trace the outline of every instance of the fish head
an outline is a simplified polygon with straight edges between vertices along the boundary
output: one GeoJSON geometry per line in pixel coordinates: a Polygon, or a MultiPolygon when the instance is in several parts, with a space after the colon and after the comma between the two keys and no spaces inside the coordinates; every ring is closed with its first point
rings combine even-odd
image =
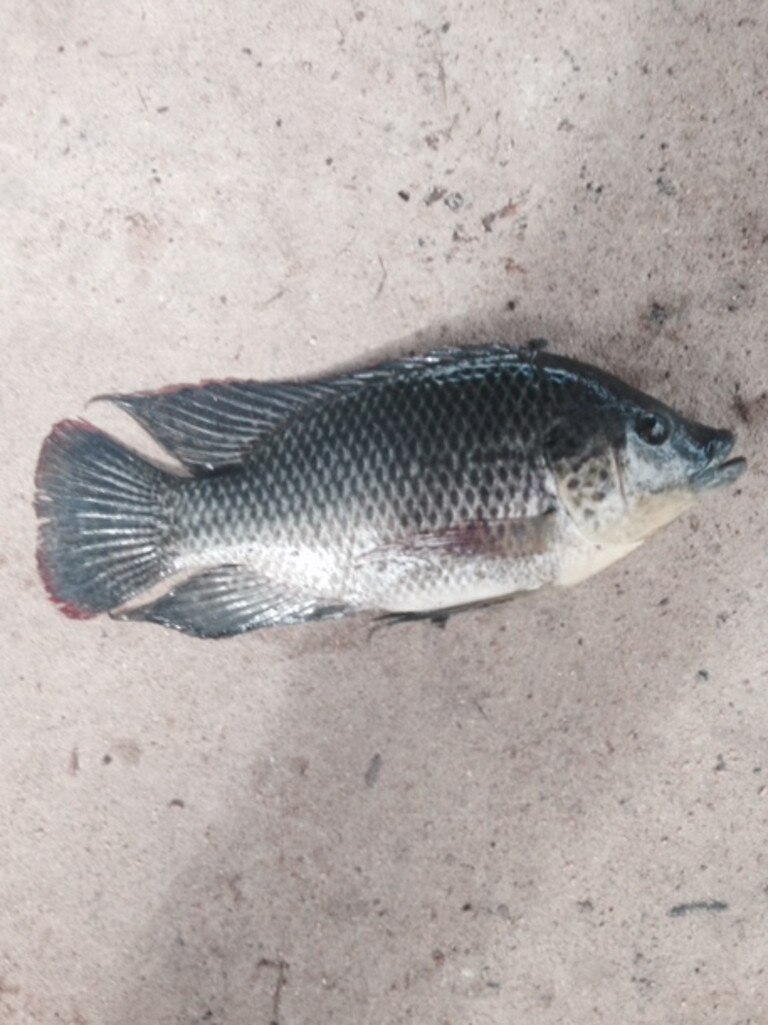
{"type": "Polygon", "coordinates": [[[627,418],[625,444],[617,453],[627,514],[627,530],[639,539],[649,536],[695,503],[702,493],[731,484],[746,470],[746,460],[742,458],[729,458],[736,441],[735,435],[727,429],[714,428],[681,416],[673,410],[658,403],[632,408],[627,418]]]}
{"type": "Polygon", "coordinates": [[[591,371],[571,392],[562,414],[546,439],[547,458],[555,477],[559,498],[573,521],[584,535],[599,543],[635,546],[690,508],[703,493],[735,482],[746,469],[746,460],[729,458],[736,440],[732,431],[710,427],[686,418],[664,404],[603,373],[591,371]]]}

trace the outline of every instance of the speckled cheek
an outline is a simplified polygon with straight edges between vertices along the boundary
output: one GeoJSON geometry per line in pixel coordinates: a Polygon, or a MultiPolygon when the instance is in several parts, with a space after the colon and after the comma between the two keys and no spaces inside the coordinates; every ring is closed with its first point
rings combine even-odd
{"type": "Polygon", "coordinates": [[[597,540],[614,533],[624,514],[624,503],[619,480],[618,469],[612,452],[608,452],[584,461],[563,461],[555,467],[559,498],[570,517],[584,535],[597,540]]]}

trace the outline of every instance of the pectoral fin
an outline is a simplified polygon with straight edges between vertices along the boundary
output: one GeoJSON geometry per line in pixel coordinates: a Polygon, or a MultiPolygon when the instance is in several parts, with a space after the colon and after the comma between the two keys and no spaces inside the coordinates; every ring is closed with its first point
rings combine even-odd
{"type": "Polygon", "coordinates": [[[388,554],[401,558],[412,557],[425,560],[431,556],[482,557],[505,559],[523,558],[545,553],[553,541],[556,524],[555,508],[536,516],[490,521],[478,518],[461,523],[429,531],[422,531],[388,544],[377,547],[370,555],[379,558],[388,554]]]}
{"type": "Polygon", "coordinates": [[[380,628],[400,625],[416,622],[427,621],[440,629],[445,629],[450,619],[460,614],[508,602],[525,592],[516,592],[488,600],[483,600],[455,606],[421,611],[387,613],[377,617],[369,636],[376,632],[380,628]]]}

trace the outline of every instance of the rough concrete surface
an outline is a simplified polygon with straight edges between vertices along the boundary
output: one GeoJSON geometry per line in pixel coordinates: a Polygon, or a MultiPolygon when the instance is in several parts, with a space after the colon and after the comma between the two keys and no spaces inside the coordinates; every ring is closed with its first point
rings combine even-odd
{"type": "Polygon", "coordinates": [[[762,1024],[768,1022],[768,640],[766,633],[766,254],[768,250],[768,6],[755,2],[590,0],[378,3],[350,0],[316,2],[9,0],[0,11],[0,273],[2,450],[0,904],[0,1022],[75,1025],[400,1025],[762,1024]],[[631,557],[582,586],[459,617],[444,631],[418,624],[370,635],[364,618],[202,643],[147,625],[67,620],[48,603],[36,576],[32,478],[39,446],[53,421],[80,414],[133,438],[124,419],[85,402],[93,395],[224,376],[271,378],[317,373],[444,338],[478,339],[490,331],[514,341],[545,335],[556,349],[597,362],[708,422],[735,427],[751,468],[741,487],[714,496],[631,557]]]}

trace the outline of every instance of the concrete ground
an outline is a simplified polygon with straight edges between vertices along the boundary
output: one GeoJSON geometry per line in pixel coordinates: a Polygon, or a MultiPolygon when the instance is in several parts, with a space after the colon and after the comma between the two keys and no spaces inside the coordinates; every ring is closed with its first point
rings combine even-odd
{"type": "MultiPolygon", "coordinates": [[[[100,3],[95,0],[17,0],[0,12],[0,278],[2,430],[0,912],[0,1022],[73,1025],[401,1025],[704,1025],[768,1023],[768,643],[766,631],[766,258],[768,240],[768,9],[764,3],[490,0],[367,4],[365,0],[100,3]],[[369,635],[366,620],[321,624],[205,644],[148,625],[68,621],[48,603],[36,576],[33,474],[39,446],[53,421],[83,414],[90,395],[224,376],[267,378],[319,373],[399,347],[491,331],[517,342],[534,335],[607,367],[702,419],[737,429],[751,468],[741,488],[718,494],[624,562],[571,592],[551,593],[457,619],[443,632],[424,624],[369,635]]],[[[95,406],[85,415],[130,437],[124,421],[95,406]]]]}

